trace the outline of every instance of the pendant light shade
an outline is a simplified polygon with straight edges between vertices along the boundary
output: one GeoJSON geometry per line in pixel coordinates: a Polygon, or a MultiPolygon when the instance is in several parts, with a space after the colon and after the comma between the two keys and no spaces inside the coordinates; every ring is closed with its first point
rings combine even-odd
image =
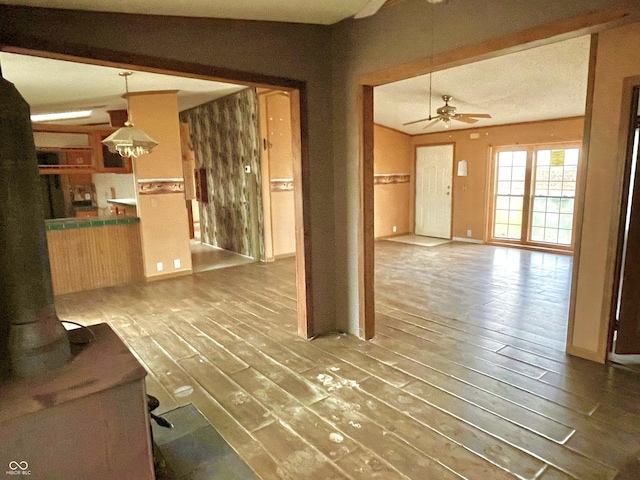
{"type": "Polygon", "coordinates": [[[125,77],[125,85],[127,96],[127,111],[128,119],[123,126],[103,140],[102,143],[107,146],[110,152],[117,153],[123,157],[129,157],[136,158],[143,154],[150,153],[157,144],[152,138],[143,131],[134,127],[128,103],[128,78],[133,72],[123,72],[118,75],[125,77]]]}
{"type": "Polygon", "coordinates": [[[124,126],[120,128],[102,141],[108,148],[110,152],[117,153],[123,157],[131,157],[135,158],[143,154],[150,153],[157,144],[152,138],[143,131],[134,127],[132,123],[127,121],[124,126]]]}

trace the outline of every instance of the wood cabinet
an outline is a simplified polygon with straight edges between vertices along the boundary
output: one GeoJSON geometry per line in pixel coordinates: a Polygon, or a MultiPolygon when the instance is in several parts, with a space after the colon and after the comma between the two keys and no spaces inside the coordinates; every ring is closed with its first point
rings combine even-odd
{"type": "Polygon", "coordinates": [[[104,126],[85,126],[33,124],[34,136],[38,153],[40,174],[132,173],[132,164],[130,158],[124,158],[117,154],[111,153],[101,142],[116,129],[104,126]]]}
{"type": "Polygon", "coordinates": [[[77,150],[66,150],[66,165],[71,166],[93,166],[93,154],[92,150],[77,150]]]}

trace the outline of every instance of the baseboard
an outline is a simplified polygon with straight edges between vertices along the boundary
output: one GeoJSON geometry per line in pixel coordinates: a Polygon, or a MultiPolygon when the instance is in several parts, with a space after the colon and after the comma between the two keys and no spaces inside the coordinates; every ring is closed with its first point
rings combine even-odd
{"type": "Polygon", "coordinates": [[[407,235],[412,235],[412,232],[403,232],[399,233],[393,233],[393,234],[376,237],[374,239],[375,241],[388,239],[407,235]]]}
{"type": "Polygon", "coordinates": [[[190,269],[188,270],[183,270],[171,272],[163,274],[146,277],[145,280],[148,282],[167,279],[181,276],[192,275],[193,271],[190,269]]]}
{"type": "Polygon", "coordinates": [[[478,244],[483,244],[485,243],[481,240],[471,238],[461,237],[453,237],[452,240],[453,241],[469,243],[478,244]]]}
{"type": "Polygon", "coordinates": [[[295,257],[296,253],[295,252],[291,252],[291,253],[280,254],[278,255],[274,255],[274,260],[284,259],[286,258],[295,257]]]}

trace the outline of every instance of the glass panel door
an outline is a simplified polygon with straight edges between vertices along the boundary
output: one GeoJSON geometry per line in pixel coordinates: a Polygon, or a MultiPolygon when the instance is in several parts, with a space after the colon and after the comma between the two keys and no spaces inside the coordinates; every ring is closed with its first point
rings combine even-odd
{"type": "Polygon", "coordinates": [[[511,149],[501,149],[496,152],[493,164],[493,192],[490,231],[490,240],[500,243],[509,243],[567,250],[571,249],[573,242],[573,223],[580,150],[577,144],[566,144],[561,146],[534,145],[511,149]]]}
{"type": "Polygon", "coordinates": [[[503,151],[498,153],[496,169],[496,183],[494,211],[493,237],[499,239],[520,240],[522,235],[523,206],[524,202],[527,159],[527,151],[503,151]]]}
{"type": "Polygon", "coordinates": [[[558,149],[543,149],[535,151],[535,165],[533,179],[533,204],[529,237],[532,242],[550,244],[562,246],[571,246],[572,242],[573,212],[574,214],[579,148],[560,148],[558,149]]]}

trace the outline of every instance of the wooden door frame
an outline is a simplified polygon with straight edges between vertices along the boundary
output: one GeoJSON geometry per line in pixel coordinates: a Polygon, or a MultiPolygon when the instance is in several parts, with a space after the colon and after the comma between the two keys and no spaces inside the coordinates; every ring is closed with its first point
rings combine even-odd
{"type": "MultiPolygon", "coordinates": [[[[614,6],[579,16],[557,21],[488,41],[424,57],[418,60],[365,74],[358,77],[359,143],[359,198],[358,247],[359,329],[361,338],[373,338],[375,331],[375,303],[374,288],[375,266],[374,258],[373,201],[373,88],[382,85],[454,67],[492,58],[589,34],[637,21],[637,8],[630,2],[624,2],[614,6]]],[[[572,280],[569,320],[569,334],[573,332],[577,270],[574,265],[572,280]]],[[[578,247],[582,228],[582,208],[574,223],[576,231],[576,246],[578,247]]],[[[588,158],[588,149],[583,142],[583,165],[585,170],[588,158]]],[[[588,100],[585,126],[590,123],[590,105],[588,100]]],[[[580,255],[577,247],[574,253],[575,258],[580,255]]]]}
{"type": "Polygon", "coordinates": [[[413,167],[414,181],[413,203],[414,213],[414,225],[413,232],[415,235],[416,217],[417,217],[416,213],[417,183],[416,179],[417,165],[417,154],[419,148],[445,146],[452,145],[451,174],[451,190],[450,194],[451,198],[451,209],[449,221],[449,235],[448,239],[451,240],[453,235],[453,215],[455,198],[453,193],[454,191],[455,164],[456,152],[456,142],[444,142],[442,143],[437,143],[425,145],[414,145],[414,163],[413,167]]]}
{"type": "Polygon", "coordinates": [[[636,121],[637,115],[629,111],[629,101],[633,99],[633,91],[635,87],[640,87],[640,76],[625,78],[623,83],[622,108],[621,112],[623,116],[620,127],[619,154],[625,155],[619,163],[618,180],[619,178],[617,201],[618,210],[612,217],[612,235],[615,230],[617,241],[615,247],[609,256],[614,259],[614,263],[611,274],[611,291],[609,319],[607,342],[607,354],[612,353],[615,329],[616,315],[621,269],[621,251],[623,247],[626,218],[626,210],[622,207],[628,200],[628,192],[631,169],[631,163],[629,159],[629,153],[633,146],[633,141],[629,138],[630,125],[636,121]]]}
{"type": "Polygon", "coordinates": [[[313,318],[312,265],[311,261],[310,210],[311,199],[309,159],[308,130],[307,89],[305,82],[284,77],[278,77],[159,57],[142,54],[125,53],[107,49],[81,46],[61,42],[54,38],[48,40],[46,45],[41,45],[37,40],[27,37],[12,39],[12,43],[5,43],[0,47],[0,51],[12,53],[123,69],[140,70],[155,73],[179,75],[213,81],[230,82],[256,88],[262,87],[289,91],[291,100],[294,199],[296,238],[297,331],[302,338],[311,338],[316,334],[313,318]]]}

